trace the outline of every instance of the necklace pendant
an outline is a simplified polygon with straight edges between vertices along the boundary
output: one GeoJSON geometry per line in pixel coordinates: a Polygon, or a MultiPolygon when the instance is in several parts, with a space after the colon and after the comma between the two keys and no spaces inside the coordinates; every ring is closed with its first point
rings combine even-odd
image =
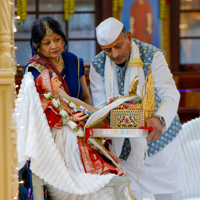
{"type": "Polygon", "coordinates": [[[59,59],[57,63],[52,63],[55,65],[53,66],[57,66],[56,67],[62,63],[62,56],[59,56],[59,59]]]}

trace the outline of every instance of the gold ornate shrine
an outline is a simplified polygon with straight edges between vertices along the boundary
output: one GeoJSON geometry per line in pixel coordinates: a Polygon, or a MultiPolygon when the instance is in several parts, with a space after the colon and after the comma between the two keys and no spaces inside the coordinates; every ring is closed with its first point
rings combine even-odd
{"type": "MultiPolygon", "coordinates": [[[[143,87],[143,91],[144,97],[141,99],[134,100],[126,102],[123,103],[115,108],[116,109],[111,110],[110,121],[110,125],[112,129],[138,129],[142,126],[146,126],[146,121],[150,118],[152,117],[155,108],[154,87],[153,81],[152,70],[151,66],[150,66],[148,75],[147,76],[143,87]]],[[[137,95],[137,88],[139,81],[140,80],[135,80],[139,77],[137,75],[132,81],[129,88],[127,97],[128,96],[132,96],[137,95]]],[[[135,57],[132,61],[130,61],[131,66],[135,65],[139,65],[139,67],[143,66],[143,62],[139,59],[135,57]]],[[[114,101],[118,98],[110,98],[109,103],[114,101]]],[[[120,97],[117,99],[122,98],[124,97],[120,97]]]]}
{"type": "Polygon", "coordinates": [[[112,110],[111,113],[111,121],[110,121],[112,129],[138,129],[142,126],[144,126],[144,114],[143,110],[112,110]]]}

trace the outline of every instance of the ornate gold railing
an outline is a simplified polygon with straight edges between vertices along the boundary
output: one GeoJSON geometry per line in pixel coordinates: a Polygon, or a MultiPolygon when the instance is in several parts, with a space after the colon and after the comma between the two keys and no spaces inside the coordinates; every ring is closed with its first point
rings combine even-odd
{"type": "Polygon", "coordinates": [[[14,106],[14,81],[15,73],[14,50],[14,37],[12,24],[14,12],[14,0],[1,0],[0,3],[0,199],[5,200],[17,199],[18,189],[17,159],[16,140],[16,132],[14,122],[12,118],[12,113],[14,106]]]}

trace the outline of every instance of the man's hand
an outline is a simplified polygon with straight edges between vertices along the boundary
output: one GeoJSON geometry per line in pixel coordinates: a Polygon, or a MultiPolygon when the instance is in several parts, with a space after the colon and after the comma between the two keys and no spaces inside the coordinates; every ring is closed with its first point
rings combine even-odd
{"type": "Polygon", "coordinates": [[[163,131],[163,126],[159,118],[154,116],[154,117],[151,118],[147,120],[147,127],[152,126],[153,126],[154,130],[153,128],[153,131],[149,131],[148,135],[146,139],[150,141],[154,141],[156,140],[162,135],[163,131]]]}

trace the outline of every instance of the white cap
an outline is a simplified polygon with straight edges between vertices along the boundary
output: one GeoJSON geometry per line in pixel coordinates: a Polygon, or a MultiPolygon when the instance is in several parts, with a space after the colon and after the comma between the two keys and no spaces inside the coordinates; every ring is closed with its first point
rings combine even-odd
{"type": "Polygon", "coordinates": [[[99,24],[96,28],[96,34],[97,40],[100,45],[108,45],[115,41],[118,37],[120,34],[122,30],[124,25],[119,21],[116,19],[112,17],[110,17],[99,24]]]}

